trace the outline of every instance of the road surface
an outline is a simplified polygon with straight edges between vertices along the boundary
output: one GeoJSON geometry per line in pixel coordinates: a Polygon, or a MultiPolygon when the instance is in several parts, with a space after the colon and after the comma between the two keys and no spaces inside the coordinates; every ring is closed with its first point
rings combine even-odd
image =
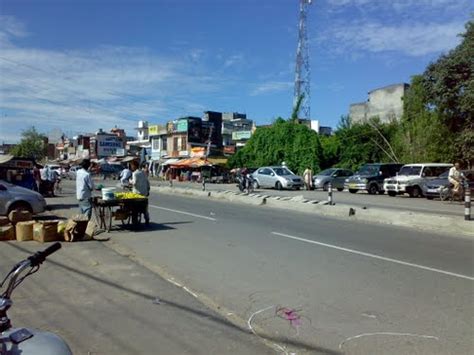
{"type": "Polygon", "coordinates": [[[138,233],[118,234],[114,239],[134,252],[149,263],[157,265],[198,294],[208,297],[228,311],[230,315],[237,315],[259,329],[257,333],[282,345],[288,351],[320,353],[402,354],[406,353],[435,354],[468,354],[474,351],[472,336],[474,328],[473,290],[474,272],[473,241],[452,236],[428,234],[403,228],[347,222],[298,213],[175,196],[153,194],[150,198],[150,210],[154,224],[151,230],[138,233]]]}

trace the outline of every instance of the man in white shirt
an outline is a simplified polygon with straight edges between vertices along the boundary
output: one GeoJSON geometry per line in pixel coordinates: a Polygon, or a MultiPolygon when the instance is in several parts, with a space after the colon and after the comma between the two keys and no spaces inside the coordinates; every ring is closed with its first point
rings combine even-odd
{"type": "Polygon", "coordinates": [[[132,172],[129,168],[128,166],[120,172],[120,182],[122,186],[128,186],[130,182],[130,178],[132,177],[132,172]]]}
{"type": "Polygon", "coordinates": [[[93,182],[89,173],[88,170],[90,166],[90,159],[84,159],[81,164],[81,168],[76,172],[76,196],[78,201],[80,212],[85,215],[90,219],[92,215],[92,200],[93,182]]]}
{"type": "MultiPolygon", "coordinates": [[[[143,162],[142,169],[138,169],[138,162],[133,160],[130,164],[133,172],[131,181],[133,192],[145,196],[149,196],[150,184],[146,175],[144,171],[146,168],[146,163],[143,162]]],[[[145,216],[145,220],[146,224],[149,224],[149,219],[148,205],[144,214],[145,216]]]]}
{"type": "Polygon", "coordinates": [[[464,177],[460,169],[460,164],[457,160],[452,168],[450,168],[448,176],[448,179],[451,184],[453,184],[453,189],[454,194],[459,194],[460,190],[460,183],[463,177],[464,177]]]}

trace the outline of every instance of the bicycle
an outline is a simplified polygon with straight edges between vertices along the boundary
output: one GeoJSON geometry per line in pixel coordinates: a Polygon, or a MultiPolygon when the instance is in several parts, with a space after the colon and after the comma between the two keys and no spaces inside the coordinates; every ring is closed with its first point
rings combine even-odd
{"type": "Polygon", "coordinates": [[[460,199],[457,201],[461,202],[463,201],[465,193],[465,189],[468,188],[468,184],[466,180],[465,179],[460,183],[459,188],[459,190],[456,194],[453,190],[454,185],[450,183],[449,185],[445,187],[441,187],[440,192],[440,200],[443,201],[448,201],[452,203],[456,200],[456,196],[460,199]]]}
{"type": "Polygon", "coordinates": [[[8,310],[13,306],[12,293],[27,277],[37,272],[47,257],[61,248],[61,244],[57,242],[44,250],[37,252],[26,259],[16,264],[6,276],[0,284],[0,290],[6,282],[9,281],[6,290],[0,295],[0,354],[18,355],[39,354],[64,355],[72,355],[72,351],[64,340],[54,333],[25,328],[16,329],[12,327],[12,323],[7,314],[8,310]],[[27,273],[20,277],[25,271],[27,273]]]}

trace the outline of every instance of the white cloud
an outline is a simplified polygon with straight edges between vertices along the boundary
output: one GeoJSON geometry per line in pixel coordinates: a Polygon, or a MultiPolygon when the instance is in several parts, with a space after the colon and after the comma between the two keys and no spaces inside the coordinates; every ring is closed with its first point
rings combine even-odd
{"type": "Polygon", "coordinates": [[[464,31],[464,22],[440,23],[419,23],[411,24],[407,23],[398,25],[387,25],[376,22],[359,22],[347,23],[335,26],[318,38],[318,41],[323,44],[326,43],[335,52],[341,54],[350,54],[360,52],[371,52],[375,53],[384,52],[397,52],[416,57],[434,53],[438,53],[448,51],[457,45],[460,40],[458,34],[464,31]]]}
{"type": "MultiPolygon", "coordinates": [[[[212,72],[199,70],[189,60],[163,57],[145,48],[102,46],[94,49],[61,51],[19,47],[14,44],[16,37],[27,35],[23,25],[11,17],[0,26],[0,40],[8,40],[7,45],[1,42],[0,63],[0,111],[1,139],[19,137],[22,129],[32,125],[43,133],[55,128],[60,128],[67,132],[88,132],[95,131],[99,128],[109,129],[117,125],[124,128],[131,134],[137,120],[144,119],[154,122],[162,122],[180,115],[192,114],[199,115],[202,111],[203,106],[194,100],[194,93],[205,94],[212,93],[220,89],[224,78],[215,76],[212,72]]],[[[193,60],[199,60],[204,53],[200,50],[192,49],[189,54],[193,60]]]]}
{"type": "Polygon", "coordinates": [[[253,96],[261,95],[271,93],[285,91],[291,88],[294,84],[293,82],[285,81],[270,81],[262,83],[256,85],[256,87],[249,93],[253,96]]]}
{"type": "Polygon", "coordinates": [[[228,68],[229,67],[236,65],[238,65],[244,62],[244,55],[242,54],[234,54],[236,55],[232,55],[227,58],[224,63],[224,67],[228,68]]]}

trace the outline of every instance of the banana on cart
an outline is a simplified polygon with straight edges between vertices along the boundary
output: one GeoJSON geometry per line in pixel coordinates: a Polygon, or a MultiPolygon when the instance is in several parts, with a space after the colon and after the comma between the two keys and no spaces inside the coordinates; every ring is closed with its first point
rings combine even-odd
{"type": "Polygon", "coordinates": [[[115,194],[115,198],[118,199],[139,199],[144,198],[146,197],[137,193],[131,192],[118,192],[116,193],[115,194]]]}

